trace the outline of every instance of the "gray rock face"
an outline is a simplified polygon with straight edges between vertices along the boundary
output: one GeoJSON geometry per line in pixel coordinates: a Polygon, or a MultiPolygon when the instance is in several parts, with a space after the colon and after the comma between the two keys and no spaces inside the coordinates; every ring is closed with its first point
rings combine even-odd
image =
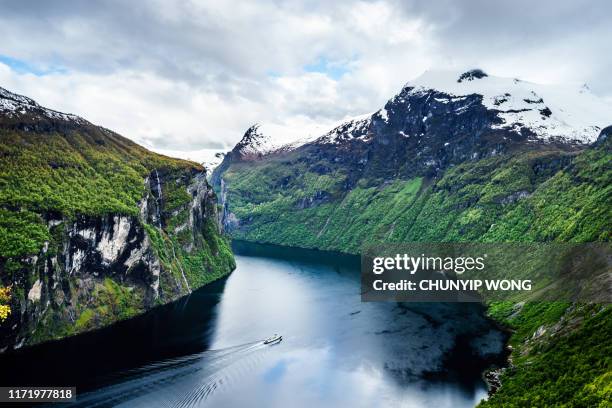
{"type": "Polygon", "coordinates": [[[233,213],[229,211],[228,207],[227,192],[226,188],[225,183],[222,179],[219,179],[220,187],[221,190],[220,195],[220,202],[222,210],[219,216],[218,224],[223,226],[223,229],[228,232],[239,226],[239,221],[237,217],[233,213]]]}
{"type": "MultiPolygon", "coordinates": [[[[0,329],[0,352],[81,331],[79,317],[85,309],[103,310],[108,300],[100,296],[116,297],[128,292],[130,305],[138,310],[121,311],[121,299],[110,299],[108,316],[81,328],[88,329],[102,326],[127,316],[176,299],[192,290],[183,270],[181,276],[163,267],[145,224],[163,229],[177,214],[164,212],[162,189],[163,183],[177,183],[171,176],[155,171],[144,180],[146,193],[140,202],[138,215],[111,214],[102,216],[77,216],[73,219],[50,213],[44,215],[54,240],[45,244],[40,253],[22,260],[20,270],[14,270],[13,290],[24,294],[7,322],[0,329]],[[109,285],[108,277],[121,291],[116,293],[104,285],[109,285]],[[77,327],[74,331],[65,327],[77,327]]],[[[186,191],[192,199],[184,208],[187,212],[186,221],[175,229],[188,230],[191,237],[183,249],[188,253],[196,251],[199,242],[203,241],[203,226],[206,219],[217,219],[215,197],[202,172],[188,175],[186,191]]]]}
{"type": "Polygon", "coordinates": [[[39,254],[28,259],[28,267],[20,271],[21,280],[16,283],[27,291],[27,298],[21,301],[19,313],[19,320],[15,322],[10,333],[6,333],[2,336],[3,348],[14,347],[28,342],[30,336],[41,330],[41,319],[45,317],[74,324],[78,316],[77,307],[94,303],[95,282],[110,276],[132,287],[140,287],[145,294],[145,307],[154,305],[159,296],[159,279],[161,268],[142,225],[136,217],[117,215],[109,215],[102,217],[79,217],[75,220],[50,217],[47,222],[61,242],[58,247],[59,251],[51,250],[47,244],[39,254]],[[34,279],[33,285],[28,284],[34,279]]]}

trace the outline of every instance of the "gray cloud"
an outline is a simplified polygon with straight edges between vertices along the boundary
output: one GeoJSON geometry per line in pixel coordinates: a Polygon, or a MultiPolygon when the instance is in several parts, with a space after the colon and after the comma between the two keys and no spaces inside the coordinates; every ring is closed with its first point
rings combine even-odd
{"type": "Polygon", "coordinates": [[[160,0],[129,2],[117,1],[0,1],[0,54],[43,68],[60,68],[43,77],[18,72],[0,64],[0,84],[27,94],[52,107],[79,114],[153,147],[183,149],[232,145],[252,122],[269,122],[288,127],[331,123],[346,116],[375,110],[407,81],[428,68],[459,68],[480,66],[493,74],[518,77],[539,82],[588,82],[594,92],[612,99],[612,54],[609,43],[612,27],[607,20],[612,11],[612,3],[605,1],[532,1],[494,2],[485,0],[395,1],[235,1],[171,2],[160,0]],[[311,72],[321,60],[342,68],[343,74],[335,74],[322,67],[319,72],[311,72]]]}
{"type": "Polygon", "coordinates": [[[519,0],[508,2],[499,2],[483,0],[467,0],[459,2],[448,0],[433,2],[417,0],[395,3],[407,15],[416,15],[434,24],[436,28],[432,36],[438,45],[440,58],[481,65],[489,65],[495,69],[505,64],[505,71],[515,71],[515,76],[532,76],[544,79],[547,72],[565,71],[562,79],[586,82],[601,95],[612,94],[612,81],[608,72],[612,71],[612,47],[609,40],[612,36],[612,27],[608,17],[612,11],[612,3],[604,0],[588,1],[541,1],[519,0]]]}

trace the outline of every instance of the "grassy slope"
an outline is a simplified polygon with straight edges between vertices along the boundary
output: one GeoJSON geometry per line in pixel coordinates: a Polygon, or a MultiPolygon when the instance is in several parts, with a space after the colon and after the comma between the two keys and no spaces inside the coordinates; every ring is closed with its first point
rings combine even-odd
{"type": "Polygon", "coordinates": [[[584,242],[610,239],[612,235],[612,172],[609,166],[611,155],[599,149],[587,151],[574,158],[570,155],[552,151],[529,152],[509,157],[500,157],[462,164],[447,171],[444,176],[433,184],[424,183],[424,179],[396,180],[384,183],[375,179],[362,179],[355,188],[346,193],[341,190],[347,176],[341,172],[321,175],[310,172],[303,163],[278,159],[254,164],[242,163],[232,166],[223,177],[229,187],[229,209],[248,226],[234,232],[235,236],[250,240],[359,253],[362,245],[372,242],[449,241],[548,241],[552,240],[584,242]],[[315,195],[317,191],[325,191],[332,198],[320,204],[302,209],[301,200],[315,195]],[[528,198],[512,202],[512,193],[529,193],[528,198]],[[291,178],[290,185],[283,185],[282,180],[291,178]],[[562,165],[573,158],[571,166],[562,165]]]}
{"type": "MultiPolygon", "coordinates": [[[[0,130],[0,262],[0,287],[14,280],[12,275],[27,267],[23,257],[38,254],[44,243],[49,242],[49,252],[61,250],[63,230],[61,226],[49,229],[43,221],[42,214],[51,213],[71,218],[77,215],[102,216],[109,214],[139,215],[138,202],[145,194],[144,178],[155,169],[178,179],[189,180],[192,173],[203,169],[194,163],[155,154],[112,132],[90,125],[60,133],[41,133],[0,130]]],[[[168,220],[168,228],[164,230],[153,226],[145,225],[165,270],[175,276],[171,283],[167,274],[162,275],[161,285],[175,289],[177,281],[182,281],[181,268],[193,289],[232,271],[234,263],[228,241],[218,234],[214,221],[208,220],[201,235],[196,237],[195,251],[187,253],[181,245],[189,238],[172,233],[174,227],[187,217],[187,205],[191,198],[183,184],[167,183],[163,185],[164,211],[168,220]]],[[[143,293],[131,292],[116,281],[108,278],[96,284],[94,306],[79,308],[75,326],[53,316],[46,316],[44,326],[33,336],[33,342],[62,337],[143,312],[143,293]]],[[[12,290],[16,300],[25,298],[18,287],[12,290]]]]}
{"type": "MultiPolygon", "coordinates": [[[[375,179],[361,179],[356,188],[345,194],[342,190],[346,176],[340,170],[332,174],[318,175],[290,157],[253,164],[235,164],[223,175],[228,187],[229,209],[248,225],[233,232],[234,236],[249,240],[358,253],[362,245],[375,242],[448,241],[514,242],[521,241],[609,241],[612,233],[612,155],[608,146],[588,150],[578,155],[551,151],[534,151],[466,163],[448,170],[440,180],[428,181],[418,178],[383,183],[375,179]],[[317,192],[325,191],[329,199],[318,205],[303,209],[304,198],[315,197],[317,192]],[[519,194],[527,196],[516,201],[519,194]]],[[[568,305],[529,304],[517,311],[503,303],[491,306],[492,315],[515,329],[512,343],[516,346],[513,354],[518,370],[508,370],[503,379],[504,386],[485,406],[541,406],[561,401],[570,406],[596,406],[610,396],[612,365],[609,356],[612,334],[610,308],[599,309],[582,306],[568,309],[568,305]],[[571,328],[547,339],[546,344],[539,347],[526,347],[536,328],[557,325],[561,318],[574,323],[571,328]]]]}
{"type": "Polygon", "coordinates": [[[186,170],[192,167],[191,163],[156,155],[119,136],[92,127],[84,131],[72,131],[67,134],[42,134],[1,130],[0,138],[0,256],[7,258],[35,254],[50,237],[38,214],[51,211],[70,216],[77,214],[90,215],[121,214],[138,215],[137,203],[145,193],[143,180],[153,168],[167,168],[175,170],[186,170]]]}

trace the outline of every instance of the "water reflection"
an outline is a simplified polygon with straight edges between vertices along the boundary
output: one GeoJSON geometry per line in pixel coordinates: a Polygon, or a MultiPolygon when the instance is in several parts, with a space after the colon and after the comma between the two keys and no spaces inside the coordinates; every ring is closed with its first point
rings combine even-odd
{"type": "MultiPolygon", "coordinates": [[[[67,358],[68,364],[54,370],[65,373],[62,381],[78,381],[80,397],[77,406],[174,407],[212,406],[217,407],[253,406],[258,407],[329,407],[342,406],[463,407],[474,406],[486,393],[480,374],[484,366],[500,357],[504,337],[483,315],[480,306],[472,304],[426,304],[360,303],[358,259],[333,254],[240,243],[236,245],[238,268],[228,279],[196,292],[188,299],[120,326],[38,348],[66,360],[67,345],[82,347],[78,359],[67,358]],[[275,333],[282,333],[284,340],[278,345],[264,345],[262,340],[275,333]],[[65,371],[85,373],[84,366],[93,369],[85,381],[74,376],[66,379],[65,371]],[[121,360],[99,370],[100,356],[121,360]],[[82,363],[89,355],[92,364],[82,363]]],[[[36,351],[21,353],[22,362],[32,358],[36,351]]]]}

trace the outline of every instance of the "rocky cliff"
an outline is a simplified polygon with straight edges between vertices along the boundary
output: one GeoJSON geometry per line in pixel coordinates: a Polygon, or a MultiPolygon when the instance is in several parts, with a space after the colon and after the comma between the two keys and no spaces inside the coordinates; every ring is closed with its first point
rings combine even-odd
{"type": "Polygon", "coordinates": [[[172,301],[231,271],[235,266],[228,242],[222,235],[217,223],[217,207],[215,194],[207,183],[204,169],[197,164],[157,155],[106,129],[94,125],[81,118],[43,108],[31,99],[0,89],[0,287],[9,292],[7,303],[11,311],[0,325],[0,351],[66,336],[103,326],[141,313],[152,307],[172,301]]]}

